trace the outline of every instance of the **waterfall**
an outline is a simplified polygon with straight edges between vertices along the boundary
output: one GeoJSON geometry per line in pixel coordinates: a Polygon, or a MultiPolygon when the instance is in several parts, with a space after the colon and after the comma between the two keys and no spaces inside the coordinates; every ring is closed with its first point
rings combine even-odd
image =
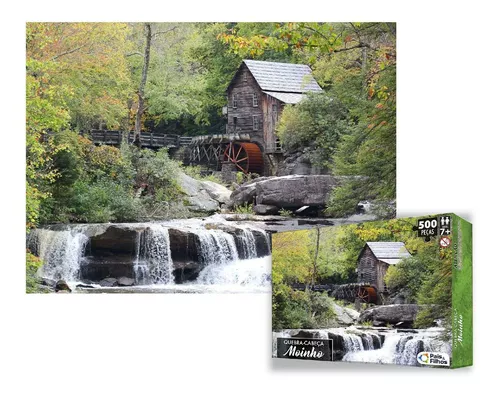
{"type": "Polygon", "coordinates": [[[49,229],[36,229],[31,231],[27,241],[27,246],[41,258],[44,263],[42,270],[42,276],[55,280],[63,279],[67,281],[77,281],[79,272],[81,260],[83,257],[87,243],[89,239],[84,233],[81,233],[81,228],[69,229],[71,230],[56,231],[49,229]]]}
{"type": "MultiPolygon", "coordinates": [[[[143,246],[139,240],[140,247],[139,252],[140,255],[134,268],[136,275],[139,274],[143,278],[135,279],[140,280],[147,278],[151,283],[158,284],[170,284],[174,283],[173,268],[173,262],[171,257],[170,240],[168,228],[158,224],[151,224],[143,233],[143,246]]],[[[140,232],[139,234],[140,241],[142,238],[140,232]]]]}
{"type": "Polygon", "coordinates": [[[236,260],[229,264],[223,265],[212,265],[208,266],[202,270],[197,280],[197,284],[207,284],[230,285],[253,287],[261,287],[270,285],[271,257],[267,256],[268,257],[250,259],[239,261],[236,260]]]}
{"type": "Polygon", "coordinates": [[[256,242],[255,237],[252,231],[247,228],[241,228],[242,232],[238,237],[241,241],[243,247],[244,253],[244,259],[249,259],[256,258],[257,256],[256,242]]]}
{"type": "Polygon", "coordinates": [[[422,351],[451,353],[451,343],[441,340],[444,328],[434,328],[414,330],[410,333],[405,332],[401,333],[394,329],[389,330],[383,329],[354,327],[336,328],[325,330],[285,330],[273,334],[273,355],[276,356],[276,337],[304,337],[341,339],[340,343],[334,340],[334,353],[340,353],[343,361],[388,364],[395,364],[420,366],[417,361],[417,354],[422,351]],[[304,336],[305,331],[308,335],[304,336]]]}
{"type": "Polygon", "coordinates": [[[344,361],[357,362],[366,362],[386,364],[396,364],[418,366],[417,359],[418,352],[429,351],[450,353],[449,344],[439,339],[440,327],[439,331],[427,330],[419,330],[414,333],[406,333],[390,332],[385,335],[385,340],[382,347],[378,349],[365,348],[360,351],[348,351],[343,358],[344,361]]]}
{"type": "Polygon", "coordinates": [[[361,338],[361,336],[353,334],[344,334],[343,336],[344,346],[347,352],[355,352],[364,350],[363,342],[361,338]]]}
{"type": "Polygon", "coordinates": [[[46,277],[56,280],[63,279],[69,282],[79,281],[98,285],[105,278],[129,277],[134,279],[134,285],[145,287],[151,285],[159,285],[168,290],[174,290],[181,282],[184,286],[182,292],[190,285],[195,292],[201,289],[209,291],[212,285],[223,285],[223,292],[229,291],[240,292],[237,287],[245,286],[245,292],[253,288],[260,292],[264,289],[269,289],[271,268],[270,256],[266,254],[266,243],[270,247],[270,242],[266,232],[243,223],[235,224],[227,224],[220,219],[208,221],[204,219],[188,219],[154,223],[62,225],[55,225],[33,230],[28,236],[27,243],[30,250],[41,258],[44,263],[41,273],[46,277]]]}
{"type": "Polygon", "coordinates": [[[238,253],[235,241],[232,235],[217,229],[190,229],[190,231],[196,234],[199,240],[199,246],[198,251],[204,266],[217,265],[225,265],[238,259],[238,253]]]}
{"type": "Polygon", "coordinates": [[[142,260],[141,253],[141,246],[144,235],[144,231],[138,231],[136,237],[135,250],[136,254],[134,262],[134,273],[135,283],[141,285],[147,284],[149,280],[149,269],[147,263],[142,260]]]}

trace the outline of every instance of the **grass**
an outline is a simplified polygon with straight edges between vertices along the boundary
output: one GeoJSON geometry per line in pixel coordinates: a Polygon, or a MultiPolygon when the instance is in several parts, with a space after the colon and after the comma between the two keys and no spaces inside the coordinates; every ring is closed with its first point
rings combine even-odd
{"type": "Polygon", "coordinates": [[[235,207],[234,212],[238,214],[253,214],[253,207],[252,205],[247,203],[248,204],[245,204],[238,206],[235,207]]]}
{"type": "Polygon", "coordinates": [[[457,250],[457,255],[454,260],[452,291],[452,303],[453,345],[453,355],[452,366],[455,368],[472,365],[473,361],[473,305],[472,301],[473,297],[472,288],[472,225],[463,219],[453,216],[453,234],[458,246],[457,250]]]}
{"type": "Polygon", "coordinates": [[[283,208],[279,210],[279,215],[285,217],[289,217],[293,216],[293,211],[287,210],[283,208]]]}

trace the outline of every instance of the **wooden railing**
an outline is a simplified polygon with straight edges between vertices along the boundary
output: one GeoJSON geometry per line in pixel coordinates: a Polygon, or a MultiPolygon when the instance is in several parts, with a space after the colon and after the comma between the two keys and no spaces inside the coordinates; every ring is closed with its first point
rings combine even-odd
{"type": "MultiPolygon", "coordinates": [[[[190,145],[192,138],[193,137],[168,134],[150,133],[141,132],[140,136],[141,146],[145,148],[161,148],[165,147],[170,148],[176,148],[190,145]]],[[[111,130],[92,130],[87,133],[88,137],[96,144],[112,145],[119,146],[124,138],[129,143],[133,143],[134,139],[134,132],[127,132],[111,130]]]]}

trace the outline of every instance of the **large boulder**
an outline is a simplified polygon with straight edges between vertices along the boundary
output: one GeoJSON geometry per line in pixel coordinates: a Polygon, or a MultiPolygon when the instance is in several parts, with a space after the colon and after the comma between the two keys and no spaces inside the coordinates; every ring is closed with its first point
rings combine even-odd
{"type": "Polygon", "coordinates": [[[185,201],[185,205],[190,211],[198,213],[212,213],[219,210],[219,202],[211,197],[207,191],[202,186],[201,182],[181,172],[178,178],[182,191],[186,194],[185,201]]]}
{"type": "Polygon", "coordinates": [[[72,291],[68,284],[63,280],[58,280],[55,286],[55,291],[58,292],[72,292],[72,291]]]}
{"type": "Polygon", "coordinates": [[[99,282],[99,285],[103,287],[113,287],[118,285],[118,282],[116,278],[113,278],[109,277],[104,279],[99,282]]]}
{"type": "Polygon", "coordinates": [[[261,204],[272,205],[288,209],[297,209],[304,206],[325,207],[332,188],[339,185],[339,179],[335,177],[327,175],[310,175],[300,176],[288,176],[278,177],[263,181],[257,184],[256,189],[256,203],[261,204]]]}
{"type": "Polygon", "coordinates": [[[232,191],[222,185],[215,182],[209,181],[202,181],[201,184],[202,188],[206,191],[211,198],[215,200],[221,204],[227,204],[230,202],[230,198],[232,191]]]}
{"type": "Polygon", "coordinates": [[[359,317],[360,313],[355,310],[345,307],[339,305],[333,302],[333,309],[335,313],[335,320],[338,326],[349,326],[354,324],[359,317]]]}
{"type": "Polygon", "coordinates": [[[253,210],[255,214],[260,215],[275,215],[279,213],[279,207],[271,205],[257,204],[253,206],[253,210]]]}
{"type": "Polygon", "coordinates": [[[317,207],[325,207],[331,191],[334,187],[340,185],[342,178],[328,175],[290,175],[279,177],[263,177],[244,184],[234,191],[231,196],[231,202],[233,206],[256,203],[257,205],[274,206],[279,208],[292,209],[298,209],[304,206],[317,207]]]}
{"type": "Polygon", "coordinates": [[[319,167],[312,164],[310,157],[315,154],[312,149],[307,147],[299,151],[291,152],[285,152],[283,160],[279,164],[277,170],[277,176],[296,175],[305,175],[324,174],[328,174],[328,169],[319,167]]]}
{"type": "Polygon", "coordinates": [[[220,204],[228,204],[230,201],[231,191],[223,185],[210,181],[199,181],[189,176],[184,173],[180,173],[178,178],[181,189],[186,194],[185,201],[185,205],[190,211],[198,213],[212,213],[220,210],[220,204]]]}
{"type": "Polygon", "coordinates": [[[132,286],[135,284],[135,280],[132,278],[123,276],[123,277],[118,278],[117,283],[118,286],[132,286]]]}
{"type": "Polygon", "coordinates": [[[235,207],[254,203],[256,195],[256,189],[257,183],[252,183],[248,184],[244,184],[239,187],[233,191],[230,197],[230,201],[229,206],[235,207]]]}
{"type": "Polygon", "coordinates": [[[372,322],[374,326],[385,326],[386,324],[397,325],[402,328],[407,327],[412,327],[418,312],[422,307],[416,304],[395,304],[393,305],[386,305],[373,307],[366,310],[361,313],[358,319],[358,323],[368,322],[372,322]]]}

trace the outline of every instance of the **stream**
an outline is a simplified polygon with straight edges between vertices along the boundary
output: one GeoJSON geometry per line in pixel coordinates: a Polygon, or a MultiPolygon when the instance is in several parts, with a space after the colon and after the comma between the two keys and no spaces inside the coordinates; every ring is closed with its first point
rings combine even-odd
{"type": "Polygon", "coordinates": [[[133,293],[185,293],[214,292],[230,293],[249,292],[270,292],[271,252],[270,236],[260,223],[255,224],[243,221],[228,221],[216,215],[208,218],[177,220],[150,223],[53,225],[31,231],[27,240],[27,247],[41,258],[44,264],[40,272],[41,277],[52,281],[65,280],[73,291],[84,293],[120,292],[133,293]],[[107,286],[104,279],[126,277],[134,285],[126,286],[107,286]]]}
{"type": "Polygon", "coordinates": [[[300,338],[333,339],[333,360],[337,361],[421,366],[417,361],[418,352],[439,352],[451,355],[451,347],[449,342],[443,340],[445,328],[437,327],[422,329],[396,329],[354,326],[353,327],[311,330],[285,330],[278,332],[273,332],[273,357],[277,357],[276,338],[290,338],[295,337],[300,338]]]}
{"type": "Polygon", "coordinates": [[[62,224],[48,225],[31,231],[27,238],[27,248],[45,262],[39,273],[40,277],[52,282],[64,279],[74,292],[87,293],[133,293],[187,293],[218,292],[229,293],[252,292],[271,292],[271,233],[292,230],[306,229],[316,226],[328,226],[358,222],[373,219],[369,216],[358,215],[343,219],[309,218],[290,218],[278,216],[260,216],[240,214],[215,214],[210,217],[139,223],[62,224]],[[118,284],[112,282],[121,279],[127,280],[118,284]]]}

